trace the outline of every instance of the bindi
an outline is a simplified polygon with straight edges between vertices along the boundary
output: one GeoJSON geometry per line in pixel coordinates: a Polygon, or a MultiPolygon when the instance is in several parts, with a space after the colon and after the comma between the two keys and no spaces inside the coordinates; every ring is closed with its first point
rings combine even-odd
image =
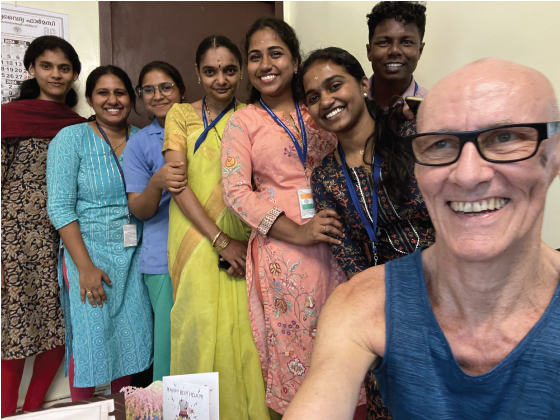
{"type": "Polygon", "coordinates": [[[218,59],[217,64],[219,69],[221,69],[221,61],[219,60],[218,59]]]}

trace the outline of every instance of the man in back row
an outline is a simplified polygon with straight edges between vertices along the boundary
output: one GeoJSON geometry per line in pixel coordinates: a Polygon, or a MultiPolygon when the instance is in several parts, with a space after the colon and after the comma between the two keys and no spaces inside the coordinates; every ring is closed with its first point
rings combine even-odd
{"type": "Polygon", "coordinates": [[[387,107],[392,97],[396,95],[404,97],[411,96],[422,98],[427,94],[427,90],[417,84],[413,76],[424,47],[423,41],[426,23],[425,6],[417,2],[401,1],[382,1],[375,5],[370,14],[367,15],[368,33],[369,42],[366,46],[368,59],[371,63],[374,74],[369,80],[370,86],[369,98],[375,100],[381,107],[387,107]]]}
{"type": "Polygon", "coordinates": [[[503,60],[483,59],[466,66],[438,82],[428,94],[418,113],[418,134],[408,139],[416,160],[415,174],[436,230],[437,240],[431,247],[363,272],[337,288],[322,311],[310,371],[283,419],[351,419],[363,378],[369,369],[376,377],[385,403],[394,420],[475,419],[556,419],[560,412],[560,254],[540,241],[547,190],[560,169],[560,117],[552,86],[543,75],[532,69],[503,60]]]}

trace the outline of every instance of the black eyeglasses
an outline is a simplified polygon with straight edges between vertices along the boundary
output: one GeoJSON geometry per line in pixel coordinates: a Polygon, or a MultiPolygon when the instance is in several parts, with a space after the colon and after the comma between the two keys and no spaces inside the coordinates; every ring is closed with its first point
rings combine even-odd
{"type": "Polygon", "coordinates": [[[413,154],[417,163],[426,166],[443,166],[453,164],[459,159],[463,146],[468,142],[474,143],[480,155],[484,160],[495,163],[510,163],[529,159],[535,155],[541,142],[560,132],[560,122],[551,122],[547,123],[535,123],[506,125],[493,128],[466,132],[440,132],[424,133],[402,137],[413,154]]]}
{"type": "Polygon", "coordinates": [[[172,94],[175,84],[166,82],[155,85],[147,85],[140,88],[139,86],[136,90],[139,97],[145,96],[147,97],[151,97],[155,95],[156,87],[162,95],[167,96],[172,94]]]}

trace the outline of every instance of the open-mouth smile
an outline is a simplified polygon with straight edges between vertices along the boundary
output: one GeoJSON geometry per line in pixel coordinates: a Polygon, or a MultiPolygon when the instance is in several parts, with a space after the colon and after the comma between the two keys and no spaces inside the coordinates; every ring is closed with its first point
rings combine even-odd
{"type": "Polygon", "coordinates": [[[464,214],[470,216],[478,216],[489,213],[494,212],[504,207],[510,200],[506,198],[493,197],[491,198],[478,201],[468,202],[456,201],[452,201],[448,202],[448,203],[454,212],[460,214],[464,214]]]}
{"type": "Polygon", "coordinates": [[[323,118],[328,120],[329,119],[330,119],[341,113],[345,108],[346,107],[340,106],[335,108],[334,109],[326,114],[325,114],[323,118]]]}

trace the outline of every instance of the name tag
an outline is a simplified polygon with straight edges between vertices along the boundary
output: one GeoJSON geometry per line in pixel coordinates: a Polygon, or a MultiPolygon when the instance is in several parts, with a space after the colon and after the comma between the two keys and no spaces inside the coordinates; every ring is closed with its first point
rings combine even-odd
{"type": "Polygon", "coordinates": [[[124,247],[138,246],[137,245],[137,228],[136,224],[125,224],[124,226],[123,224],[123,229],[124,247]]]}
{"type": "Polygon", "coordinates": [[[304,188],[298,190],[298,196],[300,208],[301,218],[304,219],[312,218],[316,214],[313,201],[313,197],[311,188],[304,188]]]}

